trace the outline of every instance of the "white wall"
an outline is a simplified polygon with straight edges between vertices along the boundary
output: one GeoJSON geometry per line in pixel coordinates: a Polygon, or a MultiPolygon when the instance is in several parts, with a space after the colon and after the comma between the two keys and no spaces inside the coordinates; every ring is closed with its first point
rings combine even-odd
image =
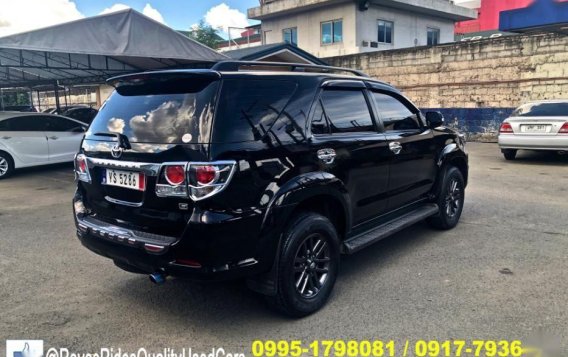
{"type": "Polygon", "coordinates": [[[454,42],[454,22],[450,20],[384,7],[371,6],[367,11],[357,13],[357,44],[360,48],[359,52],[404,48],[427,45],[427,28],[430,27],[440,29],[440,43],[454,42]],[[377,41],[378,37],[378,20],[394,21],[394,39],[393,44],[378,44],[378,48],[362,47],[362,41],[377,41]]]}
{"type": "Polygon", "coordinates": [[[454,42],[454,22],[450,20],[373,5],[366,11],[361,12],[357,8],[356,1],[342,4],[331,5],[281,17],[262,20],[262,32],[267,44],[283,42],[282,29],[296,27],[298,31],[298,47],[320,58],[352,54],[363,52],[427,45],[427,27],[440,28],[440,43],[454,42]],[[321,22],[337,19],[343,19],[343,42],[326,45],[321,45],[321,22]],[[390,45],[378,44],[379,48],[362,47],[362,41],[377,41],[378,35],[378,19],[394,21],[394,43],[390,45]]]}
{"type": "Polygon", "coordinates": [[[262,25],[263,34],[266,33],[266,44],[283,42],[282,29],[296,27],[298,31],[298,45],[301,49],[305,50],[318,57],[326,57],[357,53],[358,51],[355,32],[356,20],[356,6],[355,2],[351,2],[342,4],[332,5],[278,18],[263,20],[262,25]],[[343,19],[343,42],[326,45],[321,45],[321,32],[320,27],[322,22],[333,20],[343,19]]]}

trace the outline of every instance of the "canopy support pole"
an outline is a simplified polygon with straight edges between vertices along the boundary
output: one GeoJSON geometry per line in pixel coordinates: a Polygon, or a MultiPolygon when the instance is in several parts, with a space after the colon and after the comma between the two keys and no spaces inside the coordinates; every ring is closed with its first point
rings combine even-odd
{"type": "Polygon", "coordinates": [[[59,115],[60,111],[60,106],[59,95],[58,84],[56,81],[54,84],[55,97],[57,112],[59,115]]]}

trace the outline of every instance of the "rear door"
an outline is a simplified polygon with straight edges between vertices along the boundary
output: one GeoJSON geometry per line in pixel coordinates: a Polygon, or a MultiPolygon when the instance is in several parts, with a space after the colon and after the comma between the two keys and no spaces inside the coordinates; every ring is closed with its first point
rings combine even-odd
{"type": "Polygon", "coordinates": [[[47,140],[45,132],[46,123],[41,116],[18,116],[2,121],[2,128],[0,134],[0,140],[19,160],[23,166],[31,166],[44,164],[48,163],[49,156],[47,140]]]}
{"type": "Polygon", "coordinates": [[[436,166],[435,162],[436,148],[432,131],[425,126],[418,109],[402,96],[397,93],[386,90],[372,89],[371,94],[383,125],[390,152],[390,176],[388,186],[389,195],[388,204],[388,210],[392,211],[419,199],[429,192],[436,176],[436,166]]]}
{"type": "Polygon", "coordinates": [[[220,84],[219,77],[214,72],[198,73],[171,72],[121,77],[119,87],[107,100],[85,134],[81,150],[89,159],[90,183],[81,182],[81,186],[93,212],[115,224],[130,226],[143,231],[174,236],[179,235],[185,227],[194,203],[183,195],[160,195],[157,191],[167,183],[164,179],[164,171],[161,164],[165,162],[198,162],[209,161],[209,145],[213,113],[220,84]]]}
{"type": "Polygon", "coordinates": [[[46,133],[49,151],[49,162],[52,163],[67,162],[72,161],[74,157],[80,149],[80,144],[86,130],[86,124],[85,124],[59,116],[46,116],[47,128],[46,133]]]}
{"type": "Polygon", "coordinates": [[[330,172],[343,181],[350,194],[353,224],[357,225],[365,222],[385,212],[387,208],[385,196],[388,186],[388,173],[389,155],[385,135],[378,132],[375,119],[369,105],[370,101],[363,82],[359,81],[334,81],[325,85],[316,104],[311,123],[311,132],[313,136],[313,155],[319,158],[321,169],[330,172]],[[332,163],[324,157],[326,153],[333,153],[335,157],[332,163]]]}

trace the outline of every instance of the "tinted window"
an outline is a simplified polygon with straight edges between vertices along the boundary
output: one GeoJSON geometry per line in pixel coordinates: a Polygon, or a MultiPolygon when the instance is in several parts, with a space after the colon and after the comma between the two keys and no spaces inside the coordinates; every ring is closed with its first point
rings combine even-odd
{"type": "Polygon", "coordinates": [[[213,133],[213,142],[238,142],[259,140],[265,136],[281,113],[297,88],[297,84],[293,81],[228,79],[223,82],[213,133]]]}
{"type": "Polygon", "coordinates": [[[379,20],[378,23],[378,42],[381,43],[392,44],[393,42],[393,33],[394,23],[390,21],[379,20]]]}
{"type": "Polygon", "coordinates": [[[326,44],[337,43],[342,42],[343,38],[343,31],[342,20],[335,20],[321,23],[321,43],[326,44]]]}
{"type": "Polygon", "coordinates": [[[72,131],[77,129],[83,127],[82,125],[78,123],[64,118],[58,117],[50,117],[46,118],[47,122],[47,131],[57,131],[59,132],[72,131]]]}
{"type": "Polygon", "coordinates": [[[185,93],[183,83],[176,87],[172,84],[170,93],[166,82],[144,86],[120,89],[112,94],[100,110],[87,133],[87,138],[93,140],[109,140],[105,137],[93,135],[98,132],[114,132],[126,135],[130,142],[147,143],[201,143],[209,141],[210,127],[213,116],[214,103],[219,81],[209,82],[194,85],[198,89],[188,89],[185,93]]]}
{"type": "Polygon", "coordinates": [[[324,113],[321,101],[318,100],[315,107],[314,114],[312,118],[311,126],[311,130],[312,134],[329,134],[330,130],[329,123],[324,113]]]}
{"type": "Polygon", "coordinates": [[[568,103],[532,103],[523,105],[514,111],[512,115],[513,116],[527,117],[532,116],[568,116],[568,103]]]}
{"type": "Polygon", "coordinates": [[[402,102],[398,99],[392,96],[386,94],[374,92],[373,96],[375,100],[379,114],[387,131],[398,130],[411,130],[420,128],[420,123],[417,114],[412,111],[402,102]]]}
{"type": "Polygon", "coordinates": [[[283,41],[290,44],[297,45],[297,28],[289,28],[283,30],[283,41]]]}
{"type": "Polygon", "coordinates": [[[327,90],[323,92],[322,97],[325,113],[330,122],[331,132],[334,133],[350,132],[375,131],[371,117],[368,106],[362,91],[358,90],[327,90]]]}
{"type": "Polygon", "coordinates": [[[18,117],[7,119],[1,122],[0,123],[0,130],[5,131],[24,131],[28,132],[35,131],[45,131],[46,122],[43,117],[27,116],[23,117],[18,117]]]}
{"type": "Polygon", "coordinates": [[[89,108],[82,108],[78,109],[73,109],[66,112],[63,115],[68,117],[71,118],[79,120],[85,123],[90,123],[96,114],[96,110],[89,108]]]}
{"type": "Polygon", "coordinates": [[[435,28],[428,28],[427,31],[427,44],[428,46],[437,45],[439,44],[440,30],[435,28]]]}

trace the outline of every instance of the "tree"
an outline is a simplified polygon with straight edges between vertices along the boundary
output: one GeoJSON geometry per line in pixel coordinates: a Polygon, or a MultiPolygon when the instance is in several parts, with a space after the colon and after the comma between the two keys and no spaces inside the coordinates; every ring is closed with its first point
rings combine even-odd
{"type": "Polygon", "coordinates": [[[218,43],[222,38],[218,35],[216,30],[211,26],[206,24],[202,19],[199,24],[191,29],[189,32],[189,36],[193,39],[211,48],[216,48],[218,43]]]}

